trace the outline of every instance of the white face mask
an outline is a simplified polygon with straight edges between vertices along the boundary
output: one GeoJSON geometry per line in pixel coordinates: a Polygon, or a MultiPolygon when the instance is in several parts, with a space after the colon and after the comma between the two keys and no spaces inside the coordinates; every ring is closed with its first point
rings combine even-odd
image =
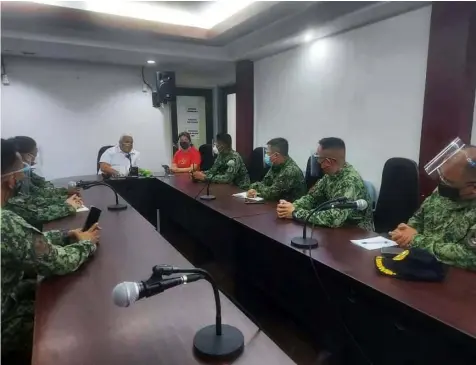
{"type": "Polygon", "coordinates": [[[219,151],[217,147],[215,146],[213,146],[213,147],[212,151],[213,149],[213,154],[218,155],[219,153],[219,151]]]}

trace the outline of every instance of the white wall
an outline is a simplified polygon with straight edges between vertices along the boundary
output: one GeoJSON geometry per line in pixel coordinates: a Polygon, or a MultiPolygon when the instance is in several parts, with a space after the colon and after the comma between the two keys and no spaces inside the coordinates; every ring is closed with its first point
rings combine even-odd
{"type": "Polygon", "coordinates": [[[236,93],[232,93],[234,94],[228,94],[227,97],[227,132],[232,138],[232,145],[233,149],[236,149],[236,93]]]}
{"type": "Polygon", "coordinates": [[[94,174],[98,150],[102,145],[116,144],[121,134],[130,132],[134,137],[134,147],[141,152],[141,167],[161,171],[161,164],[171,162],[171,129],[168,109],[156,109],[152,107],[151,94],[142,92],[142,82],[139,68],[25,58],[7,58],[6,62],[10,85],[2,86],[1,115],[2,127],[2,139],[17,135],[27,135],[33,137],[41,148],[44,175],[48,178],[57,178],[77,175],[94,174]]]}
{"type": "Polygon", "coordinates": [[[255,62],[255,147],[265,144],[272,137],[283,137],[289,139],[291,156],[304,168],[311,150],[315,150],[319,138],[334,136],[343,138],[347,146],[347,158],[359,171],[365,180],[371,181],[378,189],[380,184],[382,168],[387,159],[393,157],[406,157],[418,161],[425,81],[431,7],[430,6],[316,42],[255,62]]]}

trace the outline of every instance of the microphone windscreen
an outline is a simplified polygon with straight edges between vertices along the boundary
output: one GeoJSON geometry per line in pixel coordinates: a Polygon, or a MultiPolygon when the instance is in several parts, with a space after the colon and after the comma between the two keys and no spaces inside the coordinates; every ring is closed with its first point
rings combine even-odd
{"type": "Polygon", "coordinates": [[[139,297],[139,287],[137,283],[133,282],[124,282],[119,284],[114,288],[112,293],[113,301],[116,306],[123,307],[127,307],[136,301],[139,297]]]}
{"type": "Polygon", "coordinates": [[[367,201],[363,199],[360,199],[356,201],[356,209],[360,211],[366,210],[368,206],[368,202],[367,201]]]}

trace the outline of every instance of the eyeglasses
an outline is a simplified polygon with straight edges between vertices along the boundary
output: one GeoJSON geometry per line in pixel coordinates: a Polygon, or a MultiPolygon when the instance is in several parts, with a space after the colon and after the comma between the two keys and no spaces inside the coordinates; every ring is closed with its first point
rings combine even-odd
{"type": "Polygon", "coordinates": [[[23,168],[18,170],[14,171],[1,175],[2,178],[6,176],[7,176],[19,173],[26,173],[30,171],[31,171],[31,166],[29,164],[25,163],[23,163],[23,168]]]}

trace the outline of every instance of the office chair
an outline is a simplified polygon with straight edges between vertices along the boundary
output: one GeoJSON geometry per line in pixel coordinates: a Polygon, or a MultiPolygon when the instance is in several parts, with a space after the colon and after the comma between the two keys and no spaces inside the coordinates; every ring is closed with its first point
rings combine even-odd
{"type": "Polygon", "coordinates": [[[210,144],[204,144],[199,147],[199,151],[201,156],[201,163],[200,168],[202,171],[206,171],[210,169],[214,163],[216,157],[213,153],[213,146],[210,144]]]}
{"type": "Polygon", "coordinates": [[[96,173],[98,173],[100,168],[100,164],[99,162],[102,155],[108,148],[113,147],[113,145],[105,145],[107,146],[103,146],[99,149],[97,159],[97,164],[96,173]]]}
{"type": "Polygon", "coordinates": [[[374,219],[375,227],[377,232],[386,233],[392,230],[401,223],[406,223],[419,207],[419,178],[418,167],[415,161],[404,158],[392,158],[387,160],[383,168],[380,192],[374,215],[374,219]]]}
{"type": "Polygon", "coordinates": [[[264,162],[264,158],[265,148],[263,147],[256,147],[252,152],[249,158],[247,167],[251,183],[259,181],[262,181],[264,177],[269,170],[270,166],[265,166],[264,162]]]}
{"type": "Polygon", "coordinates": [[[308,159],[305,174],[305,179],[306,185],[308,190],[312,188],[317,182],[319,180],[323,177],[324,174],[317,161],[312,155],[308,159]],[[313,175],[312,175],[312,170],[316,171],[318,173],[313,175]],[[313,163],[315,168],[311,168],[313,163]]]}
{"type": "Polygon", "coordinates": [[[370,201],[368,202],[371,207],[373,211],[375,210],[377,201],[377,197],[376,190],[374,186],[371,182],[364,180],[364,184],[366,189],[369,194],[370,198],[370,201]]]}

